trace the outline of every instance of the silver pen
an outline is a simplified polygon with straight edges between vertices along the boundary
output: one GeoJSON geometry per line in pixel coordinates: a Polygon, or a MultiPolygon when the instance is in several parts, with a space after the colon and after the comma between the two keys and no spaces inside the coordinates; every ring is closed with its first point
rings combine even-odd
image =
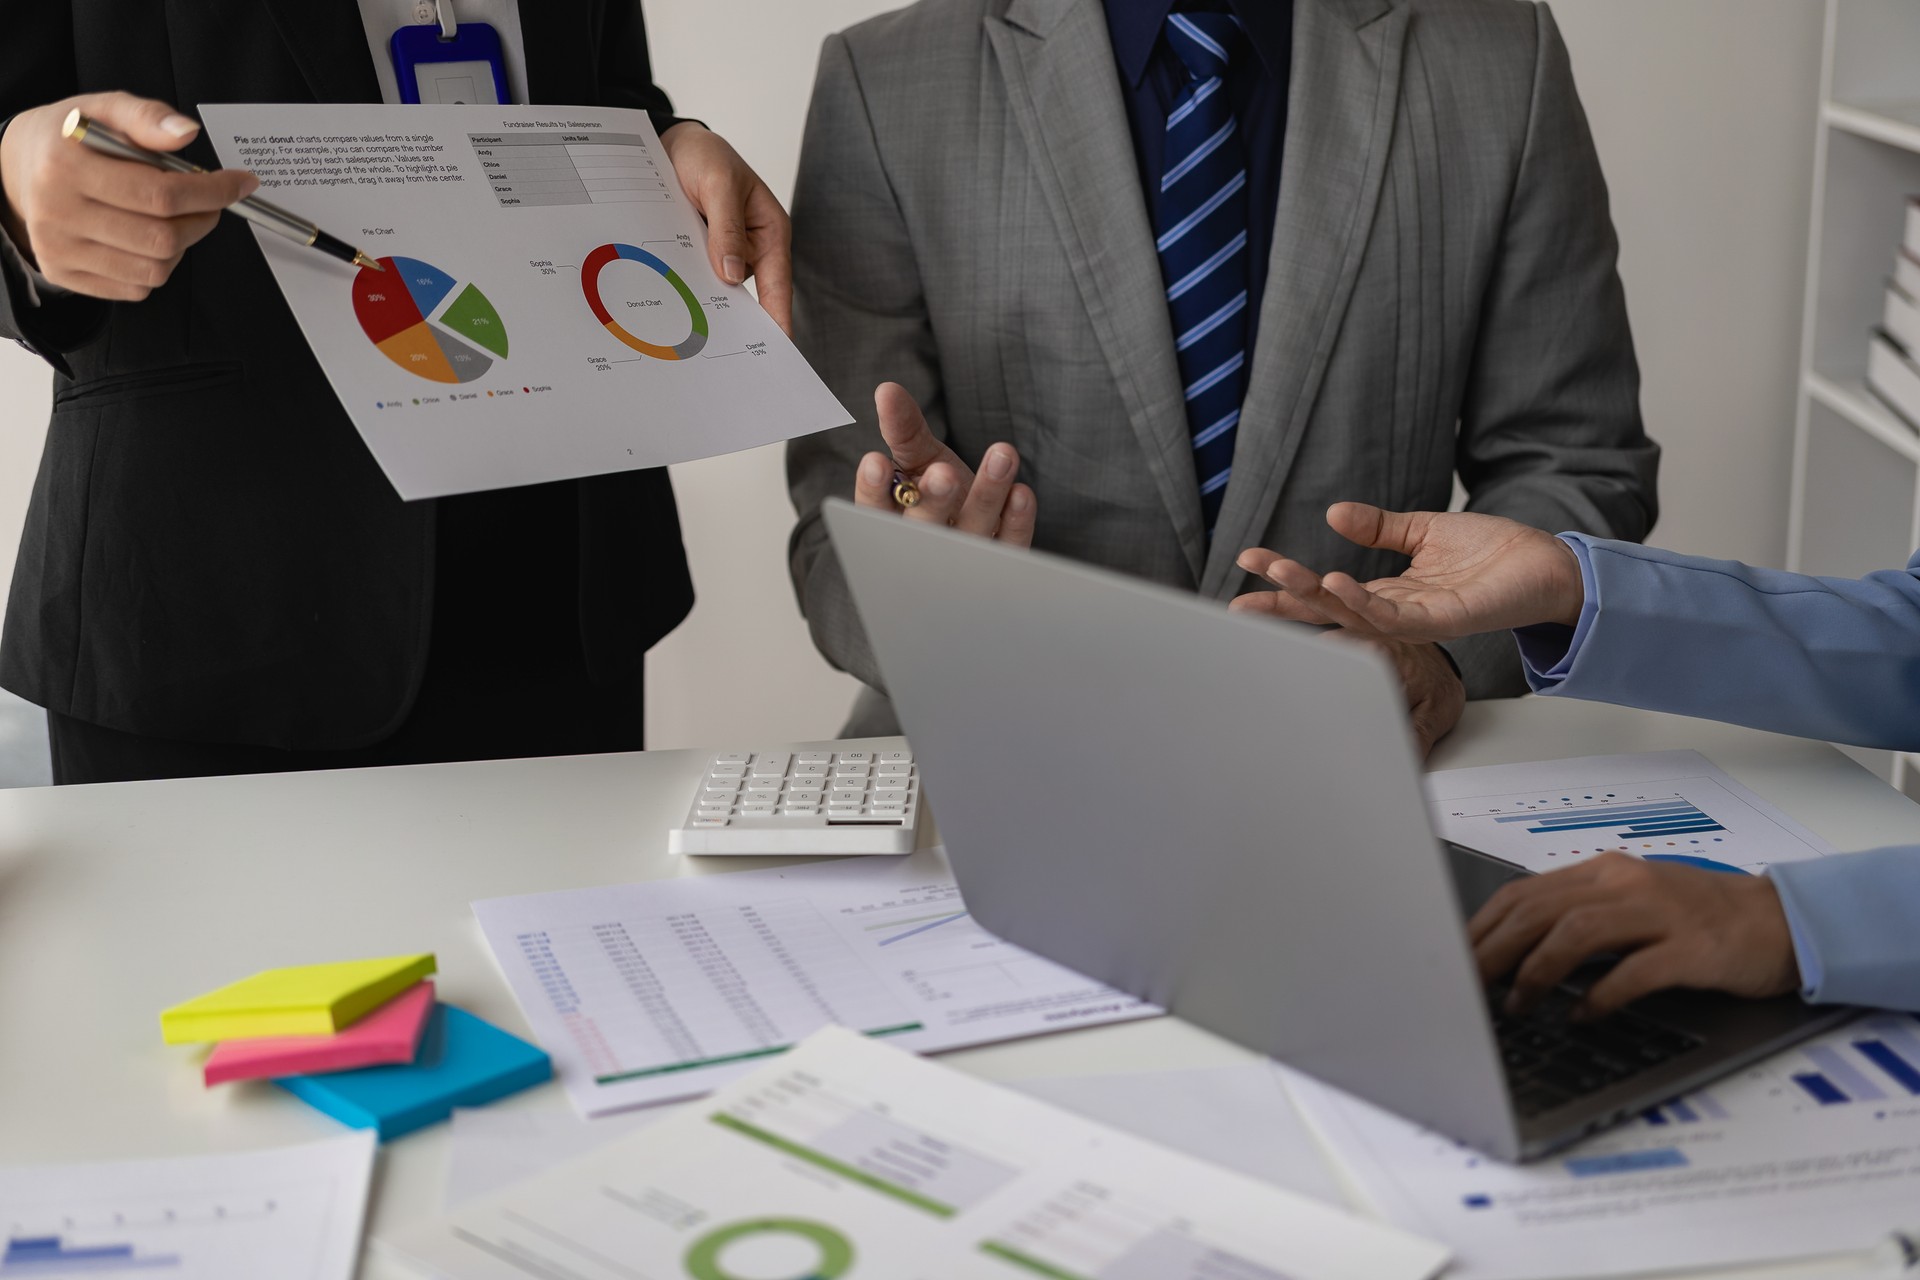
{"type": "MultiPolygon", "coordinates": [[[[375,259],[289,211],[251,195],[228,207],[229,211],[304,246],[311,247],[349,264],[385,271],[384,267],[375,259]]],[[[93,120],[76,108],[69,113],[62,126],[63,135],[100,153],[177,173],[204,173],[208,171],[173,154],[154,152],[137,146],[107,126],[93,120]]]]}

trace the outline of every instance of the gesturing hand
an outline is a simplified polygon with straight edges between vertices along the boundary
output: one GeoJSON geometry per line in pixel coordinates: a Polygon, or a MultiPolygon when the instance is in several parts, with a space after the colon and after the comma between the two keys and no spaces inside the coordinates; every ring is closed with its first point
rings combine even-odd
{"type": "Polygon", "coordinates": [[[683,121],[660,135],[676,174],[693,207],[708,222],[708,248],[712,269],[726,282],[740,285],[750,276],[755,278],[759,303],[783,330],[791,335],[792,289],[791,229],[790,218],[766,184],[725,140],[697,122],[683,121]]]}
{"type": "Polygon", "coordinates": [[[1240,553],[1238,565],[1281,588],[1275,592],[1252,592],[1236,598],[1232,607],[1307,623],[1339,625],[1361,634],[1401,640],[1440,640],[1549,622],[1576,623],[1585,593],[1576,556],[1559,538],[1507,519],[1470,513],[1398,513],[1359,503],[1339,503],[1328,510],[1328,525],[1351,542],[1410,555],[1412,562],[1400,576],[1361,583],[1341,572],[1322,576],[1277,552],[1254,548],[1240,553]]]}
{"type": "Polygon", "coordinates": [[[1469,922],[1469,933],[1482,977],[1489,981],[1511,973],[1510,1011],[1525,1011],[1592,956],[1623,952],[1624,958],[1588,990],[1575,1016],[1598,1017],[1654,991],[1670,987],[1720,990],[1751,997],[1778,995],[1799,986],[1799,972],[1790,932],[1777,891],[1770,879],[1641,860],[1614,850],[1565,869],[1508,883],[1469,922]]]}
{"type": "Polygon", "coordinates": [[[0,210],[9,236],[50,283],[91,297],[137,302],[166,282],[186,251],[213,229],[223,209],[257,190],[259,181],[245,171],[223,170],[202,174],[177,174],[102,155],[61,135],[66,117],[75,107],[142,147],[166,153],[183,147],[198,133],[199,125],[164,103],[116,92],[85,95],[24,111],[14,117],[0,136],[0,210]]]}
{"type": "Polygon", "coordinates": [[[996,443],[987,450],[977,476],[954,451],[934,435],[911,395],[897,383],[884,383],[874,393],[880,430],[891,454],[875,452],[863,456],[856,477],[855,504],[876,509],[899,510],[893,498],[892,472],[896,468],[919,487],[922,499],[904,512],[905,518],[945,525],[1019,546],[1031,545],[1038,505],[1031,487],[1015,481],[1019,466],[1018,452],[1008,443],[996,443]]]}

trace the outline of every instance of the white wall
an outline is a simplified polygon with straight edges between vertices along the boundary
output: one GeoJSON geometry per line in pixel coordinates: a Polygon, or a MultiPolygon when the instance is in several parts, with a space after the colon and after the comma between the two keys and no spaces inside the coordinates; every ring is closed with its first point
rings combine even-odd
{"type": "MultiPolygon", "coordinates": [[[[1627,291],[1645,379],[1646,421],[1668,450],[1662,488],[1666,513],[1654,540],[1666,545],[1774,564],[1782,558],[1819,54],[1820,8],[1816,0],[1559,0],[1555,5],[1611,184],[1627,291]]],[[[776,449],[676,468],[675,476],[700,602],[692,619],[654,652],[649,681],[650,739],[659,746],[826,736],[837,727],[854,687],[817,659],[792,601],[783,552],[791,517],[776,449]]],[[[823,34],[892,6],[882,0],[648,0],[658,75],[684,112],[702,117],[737,143],[784,199],[789,195],[817,46],[823,34]]],[[[46,410],[45,378],[36,361],[0,350],[0,569],[9,564],[46,410]]]]}

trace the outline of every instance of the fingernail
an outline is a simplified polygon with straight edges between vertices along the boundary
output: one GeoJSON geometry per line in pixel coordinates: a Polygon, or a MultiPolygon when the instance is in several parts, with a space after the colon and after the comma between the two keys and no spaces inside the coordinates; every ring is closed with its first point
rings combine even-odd
{"type": "Polygon", "coordinates": [[[1021,488],[1012,494],[1009,501],[1009,509],[1012,513],[1023,515],[1027,512],[1031,504],[1032,500],[1028,492],[1021,488]]]}
{"type": "Polygon", "coordinates": [[[997,446],[989,451],[986,462],[986,469],[989,476],[996,480],[1007,480],[1011,475],[1014,468],[1013,458],[1010,451],[997,446]]]}
{"type": "Polygon", "coordinates": [[[723,274],[728,282],[736,285],[744,283],[746,276],[746,265],[742,257],[735,255],[726,255],[723,260],[723,274]]]}
{"type": "Polygon", "coordinates": [[[876,456],[868,456],[861,465],[860,480],[870,487],[880,486],[887,480],[887,470],[883,461],[876,456]]]}
{"type": "Polygon", "coordinates": [[[159,123],[162,131],[176,138],[184,138],[197,131],[199,127],[195,121],[181,114],[175,113],[167,116],[159,123]]]}
{"type": "Polygon", "coordinates": [[[955,490],[954,478],[943,468],[930,473],[921,480],[921,487],[930,497],[941,498],[951,495],[955,490]]]}

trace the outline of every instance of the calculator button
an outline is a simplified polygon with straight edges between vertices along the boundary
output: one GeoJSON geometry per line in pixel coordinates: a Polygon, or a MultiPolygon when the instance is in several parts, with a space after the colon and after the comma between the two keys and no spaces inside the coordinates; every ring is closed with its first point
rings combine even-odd
{"type": "Polygon", "coordinates": [[[877,760],[882,764],[902,764],[911,763],[913,757],[911,751],[896,750],[878,753],[877,760]]]}
{"type": "Polygon", "coordinates": [[[867,780],[859,778],[836,778],[833,782],[832,790],[836,794],[856,794],[863,793],[867,788],[867,780]]]}
{"type": "Polygon", "coordinates": [[[698,818],[691,822],[690,826],[703,829],[718,828],[723,828],[729,825],[729,819],[723,818],[698,818]]]}
{"type": "Polygon", "coordinates": [[[909,792],[903,789],[880,789],[873,792],[871,798],[872,803],[876,805],[904,805],[908,798],[909,792]]]}
{"type": "Polygon", "coordinates": [[[817,805],[823,801],[825,793],[816,789],[795,789],[788,792],[788,803],[792,805],[817,805]]]}
{"type": "Polygon", "coordinates": [[[885,805],[876,803],[870,807],[869,812],[873,817],[900,818],[905,818],[905,807],[900,805],[885,805]]]}
{"type": "Polygon", "coordinates": [[[796,766],[791,776],[796,785],[804,783],[815,785],[824,785],[830,774],[827,766],[796,766]]]}
{"type": "Polygon", "coordinates": [[[834,775],[840,777],[869,777],[872,771],[871,766],[862,764],[848,764],[842,763],[834,765],[834,775]]]}
{"type": "Polygon", "coordinates": [[[790,758],[784,754],[761,756],[752,764],[751,773],[753,777],[780,777],[785,774],[790,758]]]}
{"type": "Polygon", "coordinates": [[[715,765],[709,772],[709,777],[715,779],[740,779],[746,776],[746,765],[715,765]]]}
{"type": "Polygon", "coordinates": [[[770,792],[777,793],[781,788],[783,784],[781,779],[777,777],[769,778],[756,778],[749,779],[746,785],[746,790],[749,794],[770,792]]]}
{"type": "Polygon", "coordinates": [[[882,777],[903,777],[910,776],[912,771],[912,764],[883,762],[874,769],[876,775],[882,777]]]}
{"type": "Polygon", "coordinates": [[[794,758],[797,763],[805,765],[826,765],[832,763],[832,752],[798,752],[794,758]]]}
{"type": "Polygon", "coordinates": [[[789,805],[780,810],[781,816],[800,817],[817,817],[820,811],[818,806],[812,805],[789,805]]]}
{"type": "Polygon", "coordinates": [[[744,766],[750,763],[752,756],[748,753],[728,753],[716,755],[713,759],[714,766],[744,766]]]}
{"type": "Polygon", "coordinates": [[[844,752],[837,754],[836,763],[841,764],[855,764],[870,765],[874,758],[871,752],[844,752]]]}

